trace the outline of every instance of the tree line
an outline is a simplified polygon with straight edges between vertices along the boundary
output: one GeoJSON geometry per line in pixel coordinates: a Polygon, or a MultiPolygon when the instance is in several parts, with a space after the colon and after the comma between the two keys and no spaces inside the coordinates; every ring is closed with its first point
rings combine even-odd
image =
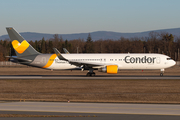
{"type": "MultiPolygon", "coordinates": [[[[122,37],[117,40],[107,39],[106,40],[100,39],[95,41],[93,40],[92,39],[90,34],[88,35],[86,40],[83,39],[65,40],[60,35],[56,34],[50,39],[46,39],[46,41],[43,37],[41,40],[36,40],[35,42],[31,41],[29,42],[38,52],[45,53],[54,53],[53,49],[54,47],[58,49],[62,54],[63,52],[63,48],[65,48],[71,53],[157,53],[164,54],[169,56],[175,60],[180,60],[179,52],[180,44],[180,37],[174,36],[173,35],[168,33],[164,33],[150,32],[148,37],[144,37],[140,38],[137,37],[127,38],[122,37]]],[[[5,56],[11,56],[15,55],[15,51],[12,47],[11,42],[8,38],[4,40],[0,40],[0,61],[6,61],[9,59],[5,56]]]]}

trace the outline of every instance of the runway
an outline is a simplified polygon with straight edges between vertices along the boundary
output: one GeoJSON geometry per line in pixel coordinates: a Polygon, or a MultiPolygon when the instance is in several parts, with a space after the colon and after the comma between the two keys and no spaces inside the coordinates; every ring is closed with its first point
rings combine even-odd
{"type": "MultiPolygon", "coordinates": [[[[10,113],[19,112],[19,113],[28,112],[36,112],[47,113],[51,113],[72,114],[79,114],[83,115],[84,114],[88,115],[105,116],[113,116],[124,116],[122,115],[129,116],[129,115],[136,116],[157,116],[164,116],[164,118],[169,118],[174,117],[179,119],[180,117],[180,105],[164,104],[127,104],[107,103],[73,103],[55,102],[10,102],[6,103],[0,103],[0,111],[1,115],[3,113],[2,111],[6,112],[11,111],[15,111],[10,113]],[[19,111],[24,111],[22,112],[19,111]]],[[[137,118],[140,119],[140,117],[137,118]]]]}
{"type": "Polygon", "coordinates": [[[137,80],[138,78],[138,80],[142,79],[141,80],[145,79],[143,80],[149,79],[154,80],[152,79],[157,80],[161,79],[166,80],[172,79],[173,80],[180,80],[180,76],[162,76],[164,77],[156,76],[149,76],[133,75],[125,75],[127,76],[123,75],[98,75],[94,77],[88,77],[84,75],[1,75],[0,78],[1,80],[8,79],[46,79],[63,80],[67,80],[65,79],[70,80],[70,79],[77,80],[110,80],[108,79],[115,80],[127,79],[134,80],[132,79],[137,80]]]}
{"type": "Polygon", "coordinates": [[[127,104],[107,103],[75,103],[55,102],[9,102],[7,103],[0,103],[0,111],[23,111],[50,112],[55,112],[74,113],[92,113],[111,114],[135,114],[154,115],[176,115],[180,116],[180,105],[162,104],[127,104]]]}

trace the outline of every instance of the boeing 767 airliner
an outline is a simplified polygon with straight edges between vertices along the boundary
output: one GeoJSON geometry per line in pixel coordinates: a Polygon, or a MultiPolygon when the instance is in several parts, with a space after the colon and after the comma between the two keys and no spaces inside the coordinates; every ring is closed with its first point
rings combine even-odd
{"type": "Polygon", "coordinates": [[[55,48],[53,48],[55,52],[55,54],[43,54],[38,52],[12,27],[7,27],[9,28],[6,28],[10,38],[11,39],[13,48],[15,49],[16,57],[10,56],[10,61],[26,65],[31,66],[47,69],[56,70],[71,70],[75,69],[84,70],[89,70],[87,74],[87,76],[95,76],[95,74],[93,70],[97,69],[101,72],[103,72],[111,74],[115,74],[119,71],[117,70],[126,69],[146,70],[145,69],[151,70],[158,69],[161,71],[160,76],[163,76],[164,70],[166,68],[168,68],[175,65],[177,63],[169,57],[165,55],[161,54],[138,53],[136,54],[124,53],[114,54],[108,53],[110,54],[62,54],[55,48]]]}

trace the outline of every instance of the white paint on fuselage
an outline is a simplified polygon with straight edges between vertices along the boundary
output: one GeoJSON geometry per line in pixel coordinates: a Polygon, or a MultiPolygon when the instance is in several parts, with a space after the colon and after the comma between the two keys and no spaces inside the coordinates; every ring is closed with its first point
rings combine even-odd
{"type": "MultiPolygon", "coordinates": [[[[174,65],[175,65],[176,62],[175,61],[171,59],[166,59],[171,57],[168,57],[168,56],[160,54],[62,54],[63,57],[71,61],[79,62],[96,63],[96,64],[99,63],[105,65],[103,66],[110,65],[118,65],[118,69],[120,70],[121,69],[163,69],[168,68],[174,65]]],[[[53,63],[48,69],[72,69],[77,68],[77,66],[69,64],[67,61],[59,60],[58,57],[56,57],[53,63]]]]}

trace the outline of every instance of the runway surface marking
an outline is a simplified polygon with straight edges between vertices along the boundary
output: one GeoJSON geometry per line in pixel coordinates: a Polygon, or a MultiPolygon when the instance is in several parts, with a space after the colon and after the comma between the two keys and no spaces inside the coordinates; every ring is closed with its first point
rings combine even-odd
{"type": "Polygon", "coordinates": [[[80,113],[94,113],[113,114],[135,114],[154,115],[180,115],[180,105],[160,104],[123,104],[103,103],[70,103],[52,102],[14,102],[10,103],[0,103],[0,111],[29,111],[48,112],[61,112],[80,113]]]}
{"type": "Polygon", "coordinates": [[[142,75],[137,76],[127,75],[128,76],[118,75],[113,75],[115,76],[109,75],[99,75],[95,77],[87,77],[84,75],[2,75],[1,74],[0,79],[53,79],[57,80],[55,79],[63,80],[67,79],[82,80],[87,79],[91,80],[92,79],[100,80],[104,79],[102,80],[110,79],[114,80],[119,79],[145,79],[149,80],[147,79],[160,79],[167,80],[169,79],[180,80],[180,76],[166,76],[162,77],[158,76],[140,76],[142,75]]]}

